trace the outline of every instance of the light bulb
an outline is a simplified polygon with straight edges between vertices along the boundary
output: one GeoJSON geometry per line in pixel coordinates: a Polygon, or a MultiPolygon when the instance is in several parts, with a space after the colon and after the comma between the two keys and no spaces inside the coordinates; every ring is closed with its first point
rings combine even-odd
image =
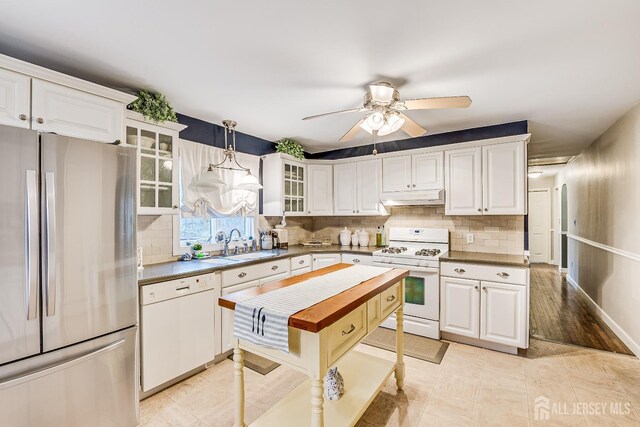
{"type": "Polygon", "coordinates": [[[384,126],[385,122],[385,118],[382,112],[374,112],[368,116],[366,120],[369,127],[373,130],[379,130],[384,126]]]}

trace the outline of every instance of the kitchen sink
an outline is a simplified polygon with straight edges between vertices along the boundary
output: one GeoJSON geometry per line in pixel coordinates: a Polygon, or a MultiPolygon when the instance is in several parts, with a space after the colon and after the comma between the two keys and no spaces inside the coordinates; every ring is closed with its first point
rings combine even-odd
{"type": "Polygon", "coordinates": [[[213,258],[203,259],[199,261],[201,262],[214,265],[220,267],[234,264],[240,262],[241,260],[229,258],[230,257],[215,257],[213,258]]]}
{"type": "Polygon", "coordinates": [[[247,253],[235,255],[230,255],[226,258],[239,261],[248,261],[261,259],[266,258],[275,257],[281,254],[277,252],[251,252],[247,253]]]}

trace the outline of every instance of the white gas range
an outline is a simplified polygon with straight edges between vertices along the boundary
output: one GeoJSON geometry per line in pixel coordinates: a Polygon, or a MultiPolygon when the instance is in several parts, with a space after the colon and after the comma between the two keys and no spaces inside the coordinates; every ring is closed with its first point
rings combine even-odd
{"type": "MultiPolygon", "coordinates": [[[[421,228],[391,228],[389,234],[389,246],[373,253],[373,265],[397,268],[404,268],[410,270],[410,274],[405,280],[405,289],[404,328],[405,332],[436,339],[440,339],[439,318],[439,257],[449,250],[449,229],[421,228]]],[[[395,329],[395,314],[383,322],[382,326],[395,329]]]]}

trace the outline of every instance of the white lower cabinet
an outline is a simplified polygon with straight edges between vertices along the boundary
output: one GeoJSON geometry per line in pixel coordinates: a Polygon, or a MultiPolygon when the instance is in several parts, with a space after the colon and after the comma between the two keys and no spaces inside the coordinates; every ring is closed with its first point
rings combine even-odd
{"type": "Polygon", "coordinates": [[[473,280],[441,277],[441,312],[440,327],[442,331],[473,338],[479,338],[479,281],[473,280]]]}
{"type": "Polygon", "coordinates": [[[292,270],[291,274],[291,278],[292,277],[307,273],[312,271],[311,268],[311,266],[306,266],[308,267],[299,268],[301,269],[292,270]]]}
{"type": "Polygon", "coordinates": [[[355,254],[343,253],[341,262],[351,264],[372,265],[373,259],[371,255],[367,255],[355,254]]]}
{"type": "Polygon", "coordinates": [[[341,253],[333,253],[331,254],[313,254],[312,257],[313,261],[312,266],[312,270],[316,270],[336,264],[341,263],[341,253]]]}
{"type": "Polygon", "coordinates": [[[529,292],[529,269],[520,268],[458,263],[443,263],[441,267],[441,275],[464,275],[468,278],[441,276],[441,331],[511,347],[528,348],[529,314],[528,310],[529,292]],[[504,282],[482,280],[486,277],[497,277],[504,282]],[[503,283],[510,280],[514,281],[511,283],[503,283]]]}
{"type": "Polygon", "coordinates": [[[482,281],[481,286],[480,323],[480,339],[507,345],[525,348],[527,342],[526,337],[527,329],[526,325],[527,311],[526,287],[523,286],[482,281]]]}

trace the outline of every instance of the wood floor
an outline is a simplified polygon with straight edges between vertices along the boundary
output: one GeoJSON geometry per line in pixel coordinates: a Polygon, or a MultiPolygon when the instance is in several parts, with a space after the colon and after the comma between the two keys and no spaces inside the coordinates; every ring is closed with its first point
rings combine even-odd
{"type": "Polygon", "coordinates": [[[543,264],[531,264],[531,311],[530,316],[531,336],[540,339],[630,355],[634,354],[626,346],[590,307],[585,296],[574,288],[561,276],[556,267],[543,264]]]}

